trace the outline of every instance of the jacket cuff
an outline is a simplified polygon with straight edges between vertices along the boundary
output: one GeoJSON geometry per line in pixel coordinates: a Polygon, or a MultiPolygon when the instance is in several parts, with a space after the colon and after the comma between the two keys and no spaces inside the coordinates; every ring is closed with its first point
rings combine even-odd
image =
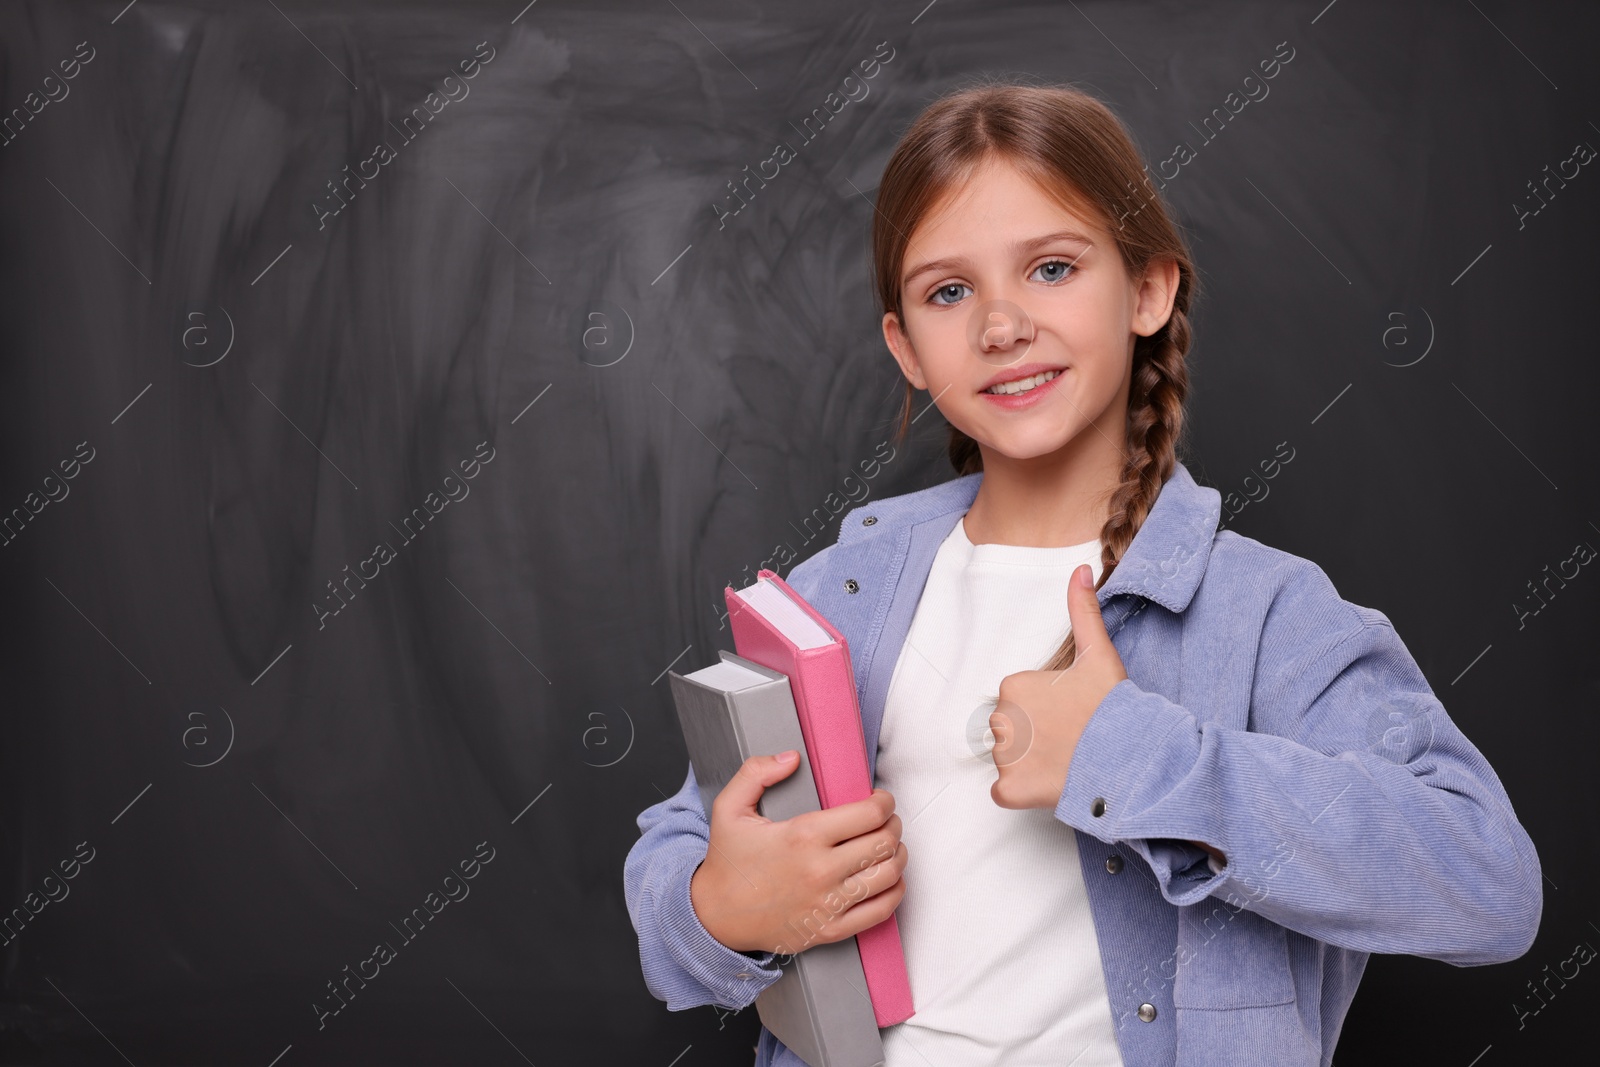
{"type": "Polygon", "coordinates": [[[1187,842],[1203,840],[1227,851],[1216,827],[1206,827],[1204,813],[1191,812],[1193,825],[1153,827],[1143,813],[1192,771],[1200,755],[1201,736],[1198,721],[1181,707],[1125,678],[1111,689],[1096,708],[1076,746],[1063,791],[1054,810],[1055,818],[1104,842],[1125,841],[1148,862],[1164,897],[1176,906],[1202,901],[1227,880],[1227,866],[1218,867],[1206,851],[1187,842]]]}
{"type": "MultiPolygon", "coordinates": [[[[690,889],[693,876],[700,863],[688,864],[670,879],[663,899],[658,900],[658,913],[665,927],[667,948],[681,967],[713,994],[715,1002],[724,1007],[740,1009],[751,1004],[762,991],[781,977],[783,972],[774,962],[776,954],[769,951],[749,955],[718,942],[703,925],[693,907],[690,889]]],[[[668,1009],[677,1010],[679,1006],[668,1003],[668,1009]]]]}
{"type": "Polygon", "coordinates": [[[1209,853],[1186,840],[1152,838],[1143,843],[1150,854],[1161,857],[1170,873],[1168,883],[1184,892],[1206,883],[1220,884],[1220,879],[1212,880],[1224,870],[1209,853]]]}

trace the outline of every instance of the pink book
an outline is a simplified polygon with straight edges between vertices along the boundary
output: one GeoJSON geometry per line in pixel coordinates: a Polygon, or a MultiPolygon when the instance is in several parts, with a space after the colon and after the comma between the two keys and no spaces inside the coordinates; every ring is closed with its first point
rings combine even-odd
{"type": "MultiPolygon", "coordinates": [[[[826,809],[868,798],[872,791],[865,739],[848,645],[842,634],[773,571],[761,569],[754,584],[737,592],[729,585],[724,591],[738,655],[788,676],[821,806],[826,809]]],[[[896,916],[892,915],[855,936],[878,1027],[883,1028],[902,1022],[915,1014],[896,916]]]]}

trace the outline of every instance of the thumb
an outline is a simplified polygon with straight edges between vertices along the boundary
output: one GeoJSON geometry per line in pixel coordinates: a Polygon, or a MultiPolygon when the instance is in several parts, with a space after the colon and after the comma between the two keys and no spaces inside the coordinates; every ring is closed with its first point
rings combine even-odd
{"type": "Polygon", "coordinates": [[[785,761],[774,755],[755,755],[746,759],[724,787],[713,804],[729,806],[731,815],[758,814],[757,805],[766,788],[791,775],[800,764],[797,755],[785,761]]]}
{"type": "Polygon", "coordinates": [[[1079,656],[1110,641],[1103,620],[1096,591],[1093,587],[1093,570],[1087,563],[1074,570],[1068,595],[1068,608],[1072,631],[1076,636],[1076,644],[1079,656]]]}

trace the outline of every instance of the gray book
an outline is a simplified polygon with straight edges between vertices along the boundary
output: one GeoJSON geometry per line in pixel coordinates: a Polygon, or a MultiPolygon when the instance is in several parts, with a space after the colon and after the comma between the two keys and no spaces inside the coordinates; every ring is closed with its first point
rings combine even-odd
{"type": "MultiPolygon", "coordinates": [[[[720,649],[720,662],[687,675],[669,672],[671,689],[708,823],[714,800],[747,757],[797,750],[801,764],[791,775],[767,788],[757,806],[761,816],[777,821],[821,808],[787,675],[720,649]]],[[[811,945],[792,957],[780,957],[782,976],[757,997],[756,1006],[763,1025],[811,1067],[881,1067],[885,1058],[855,936],[838,941],[811,945]]]]}

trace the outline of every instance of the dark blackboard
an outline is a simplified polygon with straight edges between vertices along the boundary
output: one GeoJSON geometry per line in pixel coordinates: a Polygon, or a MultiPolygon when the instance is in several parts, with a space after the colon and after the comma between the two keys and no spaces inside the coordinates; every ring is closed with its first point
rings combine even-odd
{"type": "Polygon", "coordinates": [[[1113,103],[1153,163],[1191,146],[1168,190],[1203,271],[1187,463],[1229,498],[1230,528],[1319,562],[1346,597],[1389,614],[1453,716],[1493,762],[1540,850],[1547,881],[1543,929],[1527,957],[1489,968],[1375,957],[1345,1027],[1340,1063],[1539,1063],[1578,1045],[1600,978],[1547,979],[1596,928],[1597,577],[1546,581],[1579,544],[1600,545],[1592,411],[1598,383],[1591,316],[1600,178],[1565,161],[1599,140],[1593,8],[1577,3],[853,3],[197,3],[6,4],[0,178],[0,595],[6,608],[0,819],[6,908],[30,908],[1,945],[0,1062],[22,1064],[749,1063],[755,1013],[669,1012],[645,991],[620,877],[639,811],[680,786],[686,765],[663,676],[731,648],[720,593],[785,547],[804,559],[833,536],[803,520],[869,458],[873,498],[950,478],[936,415],[890,448],[900,379],[879,335],[868,282],[870,200],[894,140],[931,96],[983,71],[1074,82],[1113,103]],[[736,215],[730,188],[866,56],[879,74],[736,215]],[[1195,125],[1284,41],[1296,58],[1218,135],[1195,125]],[[354,969],[375,974],[347,1004],[330,991],[354,969]]]}

